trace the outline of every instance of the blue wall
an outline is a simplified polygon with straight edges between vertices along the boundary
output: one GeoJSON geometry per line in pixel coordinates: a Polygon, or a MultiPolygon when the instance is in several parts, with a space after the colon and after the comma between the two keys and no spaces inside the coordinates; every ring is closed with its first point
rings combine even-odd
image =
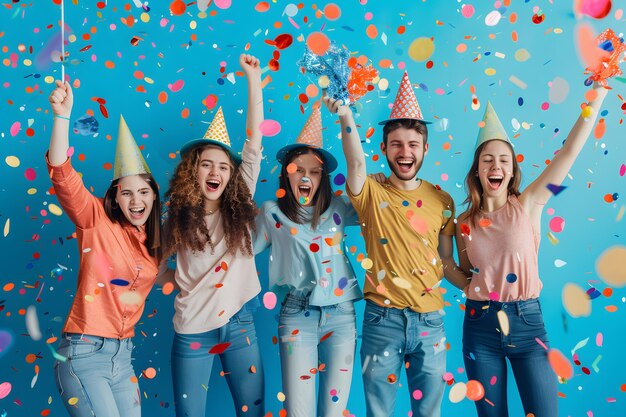
{"type": "MultiPolygon", "coordinates": [[[[69,60],[65,74],[76,83],[73,121],[91,111],[100,125],[96,135],[72,134],[70,140],[75,149],[74,165],[97,196],[104,193],[113,172],[104,165],[113,161],[119,114],[123,113],[163,191],[179,157],[175,153],[185,141],[202,135],[217,108],[209,109],[201,102],[212,93],[223,107],[234,147],[241,148],[245,135],[246,80],[233,74],[239,70],[238,56],[246,50],[259,57],[270,81],[264,89],[266,117],[283,125],[279,136],[264,138],[265,154],[256,201],[272,199],[277,186],[276,150],[294,139],[308,116],[313,99],[302,106],[298,97],[313,80],[301,74],[296,62],[303,54],[306,35],[319,30],[358,55],[366,55],[389,83],[387,91],[377,88],[361,99],[362,109],[357,120],[363,140],[369,126],[376,131],[364,145],[370,173],[387,169],[378,147],[382,132],[376,122],[386,119],[405,65],[426,118],[435,121],[430,133],[430,149],[420,175],[451,193],[459,207],[464,199],[463,182],[486,101],[491,99],[523,160],[524,185],[535,178],[561,144],[580,111],[586,89],[576,38],[577,24],[589,25],[598,33],[606,27],[623,30],[625,23],[618,10],[625,2],[614,2],[613,11],[601,21],[575,15],[571,1],[515,1],[507,8],[496,2],[474,1],[475,12],[469,19],[462,15],[460,1],[337,1],[343,14],[335,21],[315,13],[328,3],[304,1],[290,21],[294,4],[281,0],[271,1],[267,12],[257,12],[253,1],[211,3],[204,17],[193,3],[182,16],[171,16],[167,1],[151,1],[149,13],[130,2],[73,1],[65,1],[69,60]],[[419,37],[434,37],[432,68],[409,57],[409,44],[419,37]],[[292,35],[295,43],[280,52],[280,70],[271,72],[267,66],[276,49],[265,42],[285,32],[292,35]],[[549,100],[550,83],[560,76],[570,87],[565,100],[549,100]],[[485,15],[497,8],[504,16],[496,26],[486,26],[485,15]],[[531,57],[520,63],[514,54],[523,47],[531,57]],[[175,93],[167,86],[183,79],[184,87],[175,93]],[[546,20],[536,25],[531,17],[540,10],[546,20]],[[109,118],[104,117],[96,98],[104,99],[109,118]],[[482,106],[472,111],[472,88],[482,106]],[[379,35],[369,38],[367,26],[375,25],[379,35]],[[390,60],[393,68],[380,68],[382,59],[390,60]],[[526,126],[514,131],[513,118],[526,126]],[[159,103],[160,92],[167,92],[167,102],[159,103]],[[130,15],[136,19],[131,28],[125,23],[130,15]],[[466,52],[458,52],[458,44],[466,44],[466,52]],[[141,38],[135,47],[130,43],[133,37],[141,38]],[[511,81],[513,75],[527,86],[511,81]]],[[[66,415],[54,383],[51,352],[44,341],[59,334],[74,294],[78,254],[70,220],[52,213],[47,204],[56,203],[43,161],[52,123],[47,97],[60,73],[60,64],[51,62],[50,50],[60,50],[60,7],[49,0],[4,2],[0,10],[0,172],[1,280],[4,287],[0,292],[0,383],[9,382],[13,389],[0,403],[7,416],[66,415]],[[35,343],[27,334],[23,309],[34,304],[44,339],[35,343]],[[67,269],[60,279],[51,272],[60,266],[67,269]]],[[[626,368],[623,354],[626,293],[622,287],[593,300],[591,316],[575,319],[566,313],[560,297],[566,282],[603,291],[608,287],[596,274],[595,261],[605,249],[625,243],[626,226],[620,215],[626,194],[620,168],[626,162],[622,102],[624,79],[617,79],[604,105],[606,132],[600,139],[590,138],[565,184],[567,189],[549,202],[544,213],[540,259],[543,308],[551,344],[570,358],[575,344],[589,337],[589,343],[577,351],[581,366],[574,365],[575,377],[559,387],[561,416],[626,416],[626,368]],[[564,217],[566,226],[553,243],[548,239],[549,221],[554,216],[564,217]],[[616,193],[617,201],[605,202],[605,195],[616,193]],[[604,343],[595,343],[600,332],[604,343]]],[[[154,366],[158,373],[154,379],[140,378],[144,415],[173,415],[169,362],[172,334],[173,297],[153,290],[147,302],[143,320],[136,326],[135,372],[154,366]]],[[[267,368],[267,410],[278,416],[280,387],[276,321],[277,309],[258,312],[257,324],[267,368]]],[[[458,381],[466,381],[461,353],[462,293],[445,283],[447,307],[448,369],[458,381]]],[[[232,403],[219,369],[215,369],[209,393],[215,415],[234,415],[232,403]]],[[[356,368],[348,410],[356,416],[365,415],[360,367],[356,368]]],[[[341,154],[335,118],[324,112],[325,146],[341,154]]],[[[445,392],[443,415],[475,415],[474,406],[468,399],[454,405],[445,392]]],[[[365,251],[357,229],[351,230],[347,244],[358,247],[352,255],[361,283],[364,274],[355,257],[365,251]]],[[[396,403],[399,417],[410,413],[405,377],[396,403]]],[[[512,378],[509,382],[511,415],[524,415],[512,378]]],[[[267,254],[258,257],[259,276],[267,292],[267,254]]],[[[358,305],[358,322],[362,319],[363,302],[358,305]]],[[[345,163],[341,160],[337,173],[345,173],[345,163]]]]}

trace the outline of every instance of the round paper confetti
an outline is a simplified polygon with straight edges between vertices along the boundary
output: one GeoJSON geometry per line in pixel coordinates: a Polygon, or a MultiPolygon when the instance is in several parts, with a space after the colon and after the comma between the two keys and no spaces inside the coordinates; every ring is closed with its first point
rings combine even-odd
{"type": "Polygon", "coordinates": [[[8,396],[10,393],[12,389],[12,387],[11,383],[7,382],[4,382],[0,384],[0,399],[2,399],[8,396]]]}
{"type": "Polygon", "coordinates": [[[623,287],[626,283],[626,246],[616,245],[604,251],[598,258],[595,265],[598,276],[609,285],[616,287],[623,287]]]}
{"type": "Polygon", "coordinates": [[[281,127],[280,123],[274,120],[266,119],[260,123],[259,127],[263,136],[270,137],[277,135],[281,131],[281,127]]]}
{"type": "Polygon", "coordinates": [[[421,37],[416,39],[410,44],[408,52],[409,57],[415,61],[422,62],[428,60],[432,55],[434,51],[435,47],[433,40],[430,38],[425,37],[421,37]]]}
{"type": "Polygon", "coordinates": [[[277,302],[277,297],[275,293],[271,292],[266,292],[263,296],[263,303],[265,307],[266,308],[270,310],[275,308],[274,307],[276,306],[277,302]]]}
{"type": "Polygon", "coordinates": [[[458,403],[462,401],[466,396],[467,388],[465,383],[463,382],[457,382],[457,383],[453,385],[449,392],[449,400],[453,403],[458,403]]]}
{"type": "Polygon", "coordinates": [[[551,366],[556,375],[567,380],[572,378],[573,374],[573,369],[572,365],[568,359],[557,349],[550,349],[548,353],[548,359],[551,366]]]}
{"type": "Polygon", "coordinates": [[[565,309],[571,317],[588,317],[591,313],[591,301],[587,293],[577,285],[572,283],[568,283],[563,287],[562,294],[562,302],[565,309]]]}

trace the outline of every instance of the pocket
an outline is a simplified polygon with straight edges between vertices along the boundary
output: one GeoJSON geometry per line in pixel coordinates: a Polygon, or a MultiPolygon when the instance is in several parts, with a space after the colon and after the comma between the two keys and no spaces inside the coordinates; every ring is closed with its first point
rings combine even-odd
{"type": "Polygon", "coordinates": [[[346,301],[336,305],[337,310],[342,313],[349,314],[353,314],[355,313],[355,309],[354,304],[352,301],[346,301]]]}
{"type": "Polygon", "coordinates": [[[480,320],[487,316],[489,309],[488,305],[484,306],[479,304],[470,303],[466,303],[465,316],[464,315],[465,320],[471,322],[475,322],[480,320]]]}
{"type": "Polygon", "coordinates": [[[304,311],[304,307],[299,305],[295,305],[288,302],[287,302],[282,305],[280,312],[280,315],[286,317],[298,315],[304,311]]]}
{"type": "Polygon", "coordinates": [[[383,315],[377,312],[370,309],[366,309],[364,316],[364,325],[379,325],[383,320],[383,315]]]}
{"type": "Polygon", "coordinates": [[[533,326],[544,326],[544,323],[541,309],[538,303],[533,303],[522,306],[520,314],[522,320],[526,325],[533,326]]]}
{"type": "Polygon", "coordinates": [[[125,344],[128,351],[132,352],[134,348],[134,344],[133,344],[132,340],[128,340],[126,344],[125,344]]]}
{"type": "Polygon", "coordinates": [[[254,321],[252,313],[248,311],[240,311],[235,317],[238,324],[243,325],[248,325],[253,323],[254,321]]]}
{"type": "Polygon", "coordinates": [[[83,359],[90,357],[103,350],[105,341],[103,337],[90,336],[86,336],[82,339],[70,340],[70,354],[68,359],[73,360],[83,359]]]}
{"type": "Polygon", "coordinates": [[[435,328],[442,328],[444,324],[442,315],[438,313],[429,313],[424,316],[424,322],[428,327],[435,328]]]}

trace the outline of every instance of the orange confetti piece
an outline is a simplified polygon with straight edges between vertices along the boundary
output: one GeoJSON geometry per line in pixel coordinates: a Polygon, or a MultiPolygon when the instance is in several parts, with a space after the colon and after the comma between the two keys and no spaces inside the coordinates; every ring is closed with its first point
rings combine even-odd
{"type": "Polygon", "coordinates": [[[309,49],[315,54],[320,56],[324,55],[330,46],[330,41],[328,37],[324,33],[320,32],[314,32],[309,35],[306,40],[306,44],[309,49]]]}
{"type": "Polygon", "coordinates": [[[569,360],[557,349],[551,349],[548,353],[548,359],[550,364],[556,375],[567,380],[573,377],[573,368],[569,360]]]}

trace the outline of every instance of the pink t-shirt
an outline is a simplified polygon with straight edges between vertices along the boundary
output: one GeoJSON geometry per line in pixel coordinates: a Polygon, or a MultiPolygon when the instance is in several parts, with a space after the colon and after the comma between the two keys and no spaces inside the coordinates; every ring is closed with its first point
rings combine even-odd
{"type": "Polygon", "coordinates": [[[538,273],[538,253],[540,237],[516,196],[510,195],[506,204],[494,212],[481,212],[475,220],[474,225],[463,213],[458,220],[458,231],[465,244],[467,255],[472,266],[472,279],[464,291],[469,299],[481,301],[491,300],[505,302],[524,300],[538,297],[543,286],[538,273]]]}

